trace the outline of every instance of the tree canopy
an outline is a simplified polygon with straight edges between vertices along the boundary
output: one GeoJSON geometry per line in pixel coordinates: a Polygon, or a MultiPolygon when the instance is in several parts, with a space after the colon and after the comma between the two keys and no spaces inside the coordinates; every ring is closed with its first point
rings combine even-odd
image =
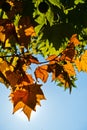
{"type": "Polygon", "coordinates": [[[75,83],[76,79],[76,73],[82,71],[87,72],[87,14],[87,0],[1,0],[0,3],[0,82],[4,84],[8,88],[11,90],[10,98],[13,104],[13,113],[20,109],[24,112],[29,120],[32,110],[36,111],[36,105],[41,105],[40,102],[41,100],[45,99],[45,97],[41,87],[43,84],[40,83],[40,79],[45,84],[50,74],[52,78],[52,81],[57,82],[58,86],[62,86],[66,89],[70,89],[69,90],[71,94],[72,87],[76,87],[75,83]],[[36,67],[34,70],[34,76],[29,70],[34,68],[30,66],[35,63],[36,67]],[[44,57],[44,61],[39,61],[38,54],[42,55],[44,57]]]}

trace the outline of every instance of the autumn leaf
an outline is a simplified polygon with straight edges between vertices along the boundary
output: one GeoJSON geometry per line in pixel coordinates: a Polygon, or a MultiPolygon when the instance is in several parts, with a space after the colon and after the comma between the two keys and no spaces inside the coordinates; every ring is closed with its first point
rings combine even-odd
{"type": "Polygon", "coordinates": [[[61,62],[62,61],[65,60],[69,61],[73,61],[77,53],[76,54],[75,46],[79,45],[80,43],[78,39],[77,38],[77,34],[76,34],[72,35],[72,37],[70,39],[70,41],[67,46],[65,50],[64,49],[61,56],[60,57],[61,62]]]}
{"type": "Polygon", "coordinates": [[[25,104],[22,110],[24,113],[28,118],[28,120],[30,120],[32,109],[26,105],[25,104]]]}
{"type": "Polygon", "coordinates": [[[34,30],[34,28],[35,27],[31,26],[30,27],[24,30],[26,36],[36,36],[36,34],[34,30]]]}
{"type": "Polygon", "coordinates": [[[72,43],[76,46],[80,44],[80,42],[77,38],[77,34],[73,34],[70,39],[70,43],[72,43]]]}
{"type": "Polygon", "coordinates": [[[85,50],[85,51],[81,56],[81,57],[76,59],[75,62],[76,66],[78,70],[78,71],[82,71],[87,72],[87,50],[85,50]]]}
{"type": "Polygon", "coordinates": [[[75,63],[77,70],[78,68],[79,73],[81,70],[81,63],[79,58],[78,57],[75,59],[75,63]]]}
{"type": "Polygon", "coordinates": [[[16,32],[14,24],[8,19],[0,19],[0,40],[1,42],[5,42],[6,40],[11,38],[13,36],[17,42],[18,40],[17,33],[16,32]]]}
{"type": "MultiPolygon", "coordinates": [[[[25,17],[21,17],[19,21],[18,26],[16,29],[16,30],[18,37],[18,42],[19,40],[18,44],[19,43],[21,47],[28,48],[28,44],[30,43],[30,38],[32,34],[33,36],[34,31],[31,27],[30,29],[31,25],[31,22],[29,17],[27,16],[25,17]],[[31,32],[30,33],[30,31],[31,31],[31,32]],[[33,31],[33,32],[32,33],[32,31],[33,31]],[[31,34],[31,35],[30,36],[30,34],[31,34]]],[[[33,27],[33,26],[32,25],[32,27],[33,27]]]]}
{"type": "Polygon", "coordinates": [[[47,68],[48,70],[48,65],[44,65],[37,67],[34,73],[37,81],[38,77],[39,78],[45,83],[47,81],[48,75],[47,68]]]}
{"type": "Polygon", "coordinates": [[[41,85],[34,83],[36,84],[27,85],[29,86],[24,86],[20,88],[16,87],[18,88],[14,90],[16,91],[13,91],[10,95],[10,97],[13,103],[14,109],[13,107],[13,112],[15,112],[21,108],[24,108],[22,109],[24,113],[25,113],[28,118],[30,118],[30,115],[32,110],[35,111],[36,111],[36,105],[40,105],[40,100],[45,99],[45,97],[40,87],[41,87],[41,85]]]}
{"type": "Polygon", "coordinates": [[[16,87],[17,86],[23,86],[21,87],[28,85],[33,84],[34,80],[32,76],[33,75],[27,74],[25,74],[22,76],[21,77],[17,83],[16,87]]]}
{"type": "Polygon", "coordinates": [[[68,73],[69,76],[75,76],[76,73],[75,72],[73,65],[69,62],[66,63],[68,64],[63,65],[64,70],[68,73]]]}
{"type": "MultiPolygon", "coordinates": [[[[70,70],[66,71],[65,69],[67,66],[64,68],[64,66],[57,63],[56,63],[52,65],[48,65],[48,72],[51,73],[52,73],[52,81],[58,81],[66,88],[64,89],[69,88],[71,93],[71,87],[73,86],[71,78],[72,77],[69,77],[69,73],[68,72],[72,70],[70,70]]],[[[70,76],[73,74],[76,74],[72,71],[70,74],[70,76]]],[[[71,66],[70,65],[70,67],[71,67],[71,66]]]]}
{"type": "Polygon", "coordinates": [[[73,43],[70,43],[62,53],[62,54],[60,58],[61,61],[65,60],[70,61],[71,61],[75,58],[74,57],[76,53],[75,50],[74,46],[75,47],[73,43]]]}
{"type": "Polygon", "coordinates": [[[18,71],[14,72],[13,72],[9,70],[5,72],[6,76],[6,78],[9,82],[11,86],[11,87],[15,87],[15,86],[20,79],[21,77],[20,73],[18,71]]]}
{"type": "Polygon", "coordinates": [[[0,42],[4,42],[5,40],[4,27],[2,26],[0,26],[0,42]]]}

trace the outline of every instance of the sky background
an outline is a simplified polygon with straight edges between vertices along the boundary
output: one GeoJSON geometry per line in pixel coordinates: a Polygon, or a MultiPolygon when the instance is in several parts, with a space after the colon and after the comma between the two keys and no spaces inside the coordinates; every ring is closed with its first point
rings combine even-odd
{"type": "Polygon", "coordinates": [[[37,106],[36,112],[33,112],[31,116],[31,120],[29,122],[26,116],[20,111],[16,113],[13,116],[12,111],[12,103],[10,102],[8,97],[10,93],[9,89],[7,89],[4,85],[0,84],[0,130],[87,130],[87,74],[85,73],[81,73],[77,75],[78,80],[76,82],[77,88],[73,88],[71,95],[70,93],[69,95],[69,90],[64,91],[64,89],[60,87],[56,86],[56,85],[53,81],[52,83],[50,77],[48,81],[48,82],[42,86],[42,89],[44,93],[47,100],[42,100],[41,103],[42,106],[41,107],[37,106]]]}

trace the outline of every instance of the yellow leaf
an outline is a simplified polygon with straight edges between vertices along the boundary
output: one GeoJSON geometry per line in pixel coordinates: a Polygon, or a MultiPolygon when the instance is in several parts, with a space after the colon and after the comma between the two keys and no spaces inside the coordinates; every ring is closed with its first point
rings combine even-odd
{"type": "Polygon", "coordinates": [[[76,73],[75,72],[73,65],[69,62],[66,63],[68,64],[63,65],[64,70],[68,73],[69,76],[75,76],[76,73]]]}
{"type": "Polygon", "coordinates": [[[87,49],[82,55],[79,60],[79,58],[77,58],[75,62],[78,69],[78,71],[82,71],[87,72],[87,49]]]}
{"type": "Polygon", "coordinates": [[[6,61],[2,61],[0,64],[0,70],[1,72],[5,72],[6,70],[7,68],[8,70],[8,65],[6,61]]]}
{"type": "Polygon", "coordinates": [[[75,61],[76,66],[79,72],[81,71],[81,63],[78,57],[77,57],[75,61]]]}
{"type": "Polygon", "coordinates": [[[19,101],[14,107],[13,110],[13,114],[20,109],[24,107],[25,104],[23,102],[19,101]]]}
{"type": "Polygon", "coordinates": [[[32,110],[29,106],[25,105],[24,104],[23,110],[22,110],[28,118],[30,120],[32,110]]]}

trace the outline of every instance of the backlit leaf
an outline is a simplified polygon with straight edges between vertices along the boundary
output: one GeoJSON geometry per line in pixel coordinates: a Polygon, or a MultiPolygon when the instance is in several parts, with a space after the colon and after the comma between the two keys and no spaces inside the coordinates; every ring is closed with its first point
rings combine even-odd
{"type": "Polygon", "coordinates": [[[64,70],[68,73],[69,76],[75,76],[76,73],[75,72],[73,65],[69,62],[66,63],[68,64],[63,65],[64,70]]]}
{"type": "Polygon", "coordinates": [[[30,120],[32,110],[29,106],[25,105],[24,106],[22,111],[24,112],[24,113],[28,118],[30,120]]]}
{"type": "Polygon", "coordinates": [[[22,86],[18,88],[18,87],[14,90],[16,91],[13,91],[10,95],[10,97],[13,103],[14,109],[13,107],[13,112],[15,112],[21,108],[24,108],[22,109],[24,113],[25,113],[28,118],[30,118],[30,114],[33,109],[35,112],[36,108],[36,105],[40,105],[40,100],[45,99],[45,97],[40,87],[42,86],[38,84],[30,84],[32,85],[22,86]]]}
{"type": "Polygon", "coordinates": [[[18,71],[14,72],[12,72],[9,70],[5,72],[6,76],[7,79],[12,87],[14,87],[17,83],[19,79],[20,81],[21,76],[19,72],[18,71]]]}
{"type": "Polygon", "coordinates": [[[35,27],[31,26],[30,27],[24,30],[25,31],[25,35],[28,36],[36,36],[36,34],[34,30],[34,28],[35,27]]]}
{"type": "Polygon", "coordinates": [[[70,39],[70,43],[72,43],[76,46],[80,44],[79,40],[77,38],[77,34],[73,34],[71,38],[70,39]]]}
{"type": "Polygon", "coordinates": [[[35,73],[35,75],[36,79],[40,78],[43,82],[46,82],[48,77],[48,71],[47,73],[48,66],[47,65],[44,65],[37,67],[34,73],[35,73]]]}

